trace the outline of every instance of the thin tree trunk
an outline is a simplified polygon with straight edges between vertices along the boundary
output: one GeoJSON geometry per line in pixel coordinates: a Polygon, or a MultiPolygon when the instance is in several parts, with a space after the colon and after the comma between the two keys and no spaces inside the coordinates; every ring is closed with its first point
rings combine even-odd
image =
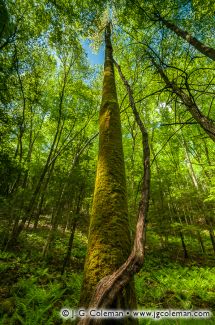
{"type": "Polygon", "coordinates": [[[39,180],[33,193],[31,199],[27,208],[24,216],[16,229],[12,232],[11,237],[11,243],[16,242],[20,234],[24,228],[26,221],[30,218],[35,207],[36,202],[42,186],[45,177],[49,169],[56,161],[56,159],[52,159],[54,154],[58,151],[57,150],[62,133],[64,124],[64,120],[62,115],[63,107],[63,103],[65,92],[68,75],[71,69],[72,64],[72,60],[67,71],[65,69],[64,73],[63,84],[62,89],[60,94],[59,111],[56,131],[53,140],[47,159],[44,167],[40,176],[39,180]]]}
{"type": "Polygon", "coordinates": [[[84,192],[84,186],[81,186],[80,192],[78,196],[76,209],[74,218],[73,219],[71,227],[71,232],[68,245],[67,250],[66,256],[65,256],[62,268],[61,274],[64,274],[65,269],[69,262],[71,255],[72,248],[74,236],[78,220],[78,219],[80,212],[81,204],[83,200],[84,192]]]}
{"type": "MultiPolygon", "coordinates": [[[[38,207],[38,211],[37,211],[35,216],[34,217],[34,224],[33,228],[36,230],[38,226],[39,219],[42,212],[43,205],[45,197],[45,192],[43,192],[40,198],[39,204],[38,207]]],[[[29,219],[29,223],[30,221],[32,219],[29,219]]]]}
{"type": "Polygon", "coordinates": [[[207,160],[209,166],[213,165],[211,164],[211,160],[210,157],[209,152],[206,141],[205,140],[204,138],[203,141],[204,146],[205,150],[205,153],[207,160]]]}
{"type": "MultiPolygon", "coordinates": [[[[41,194],[38,206],[38,210],[37,210],[35,215],[34,218],[34,229],[36,229],[38,224],[39,220],[42,210],[45,197],[47,188],[49,184],[50,179],[54,170],[55,162],[57,161],[53,161],[53,162],[49,170],[48,169],[48,174],[46,178],[45,182],[42,188],[41,194]]],[[[32,220],[33,214],[33,210],[29,218],[29,222],[30,222],[31,218],[32,220]]]]}
{"type": "Polygon", "coordinates": [[[205,248],[202,238],[200,231],[197,231],[197,237],[199,241],[202,252],[205,256],[206,253],[205,248]]]}
{"type": "Polygon", "coordinates": [[[73,222],[71,229],[70,237],[69,239],[66,255],[64,259],[61,273],[63,276],[66,267],[69,263],[69,262],[71,255],[73,243],[75,232],[77,224],[77,216],[75,216],[73,222]]]}
{"type": "Polygon", "coordinates": [[[184,254],[184,258],[188,258],[188,253],[184,239],[184,237],[181,231],[179,233],[181,240],[183,250],[184,254]]]}
{"type": "MultiPolygon", "coordinates": [[[[19,68],[19,63],[17,53],[17,49],[15,45],[15,58],[16,62],[15,66],[20,86],[21,94],[23,102],[23,106],[21,122],[19,126],[18,141],[17,148],[15,154],[15,159],[18,154],[19,154],[19,160],[21,163],[23,156],[23,145],[22,141],[24,133],[25,133],[26,125],[25,116],[26,118],[26,99],[23,84],[22,79],[20,75],[19,68]]],[[[21,177],[21,171],[20,173],[18,178],[21,177]]]]}
{"type": "Polygon", "coordinates": [[[74,218],[73,219],[71,228],[71,232],[68,245],[67,250],[66,256],[65,256],[62,268],[61,274],[63,274],[67,265],[68,265],[69,260],[70,260],[72,248],[74,236],[77,224],[78,218],[80,213],[81,203],[83,199],[84,192],[84,188],[85,187],[81,186],[80,192],[78,196],[77,204],[74,218]]]}
{"type": "Polygon", "coordinates": [[[205,220],[207,225],[208,225],[210,237],[212,245],[214,252],[215,254],[215,238],[213,228],[211,222],[209,218],[205,216],[205,220]]]}
{"type": "MultiPolygon", "coordinates": [[[[11,237],[11,242],[16,242],[20,234],[24,228],[26,222],[31,216],[35,206],[36,201],[40,192],[44,179],[50,167],[50,165],[49,164],[53,153],[56,148],[55,147],[56,142],[57,142],[59,132],[61,135],[60,128],[60,123],[61,117],[60,117],[59,117],[57,130],[56,131],[52,144],[51,148],[44,167],[40,176],[39,180],[33,193],[31,199],[27,208],[25,214],[17,228],[12,232],[11,237]]],[[[52,164],[54,164],[56,160],[54,160],[52,164]]],[[[60,115],[61,116],[61,113],[59,113],[60,115]]]]}
{"type": "Polygon", "coordinates": [[[198,181],[195,174],[192,163],[190,159],[188,148],[187,144],[183,136],[183,144],[185,148],[185,156],[187,161],[188,169],[192,182],[197,191],[198,191],[199,188],[198,181]]]}
{"type": "MultiPolygon", "coordinates": [[[[209,58],[213,60],[215,60],[215,49],[211,47],[205,45],[200,41],[191,35],[191,34],[177,26],[173,23],[167,20],[163,17],[162,17],[160,13],[156,10],[153,15],[155,17],[151,18],[152,20],[159,21],[169,29],[171,30],[177,35],[182,38],[187,42],[194,47],[203,54],[209,58]]],[[[146,12],[140,5],[137,1],[132,0],[138,8],[139,8],[143,11],[144,15],[148,15],[146,12]]]]}
{"type": "Polygon", "coordinates": [[[47,258],[48,255],[52,248],[53,248],[56,234],[57,227],[58,225],[57,221],[57,217],[56,215],[53,217],[53,221],[52,226],[49,233],[45,246],[44,245],[42,254],[43,258],[47,258]]]}
{"type": "Polygon", "coordinates": [[[212,245],[214,253],[215,253],[215,241],[214,232],[212,228],[210,226],[209,232],[212,245]]]}
{"type": "Polygon", "coordinates": [[[156,15],[156,16],[160,22],[162,22],[167,28],[171,30],[180,37],[182,38],[187,42],[194,47],[203,54],[209,58],[215,61],[215,49],[211,47],[205,45],[200,41],[194,37],[189,33],[188,32],[183,30],[177,26],[173,23],[169,21],[164,18],[159,14],[156,15]]]}
{"type": "Polygon", "coordinates": [[[189,111],[194,119],[196,120],[201,127],[208,135],[214,142],[215,140],[215,126],[212,120],[208,117],[201,113],[196,103],[191,95],[187,95],[174,81],[171,82],[167,75],[164,71],[161,65],[157,64],[152,56],[148,53],[150,56],[152,63],[155,67],[166,84],[168,88],[172,89],[172,92],[176,94],[182,101],[189,111]]]}

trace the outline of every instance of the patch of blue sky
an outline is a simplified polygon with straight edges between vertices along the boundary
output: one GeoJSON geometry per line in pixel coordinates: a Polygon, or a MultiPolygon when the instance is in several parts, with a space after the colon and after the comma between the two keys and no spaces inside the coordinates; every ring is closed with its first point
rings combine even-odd
{"type": "Polygon", "coordinates": [[[94,53],[91,46],[91,41],[89,40],[83,40],[85,41],[81,41],[82,46],[85,51],[86,52],[89,63],[93,66],[98,64],[100,65],[104,63],[104,46],[101,46],[98,51],[97,53],[94,53]]]}
{"type": "Polygon", "coordinates": [[[104,54],[105,50],[104,49],[104,45],[101,45],[98,51],[96,52],[93,50],[91,45],[92,41],[90,40],[81,40],[81,44],[87,56],[88,63],[90,64],[94,71],[90,78],[89,77],[85,79],[84,80],[85,83],[89,85],[95,80],[98,74],[99,74],[104,63],[104,54]]]}

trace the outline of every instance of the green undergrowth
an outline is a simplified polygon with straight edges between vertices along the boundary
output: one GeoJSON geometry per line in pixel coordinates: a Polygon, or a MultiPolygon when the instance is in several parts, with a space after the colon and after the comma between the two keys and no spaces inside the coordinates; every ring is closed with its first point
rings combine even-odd
{"type": "Polygon", "coordinates": [[[69,233],[65,232],[63,237],[60,231],[57,233],[56,244],[52,253],[45,261],[42,257],[42,250],[48,233],[46,229],[41,228],[35,231],[30,230],[22,235],[19,243],[12,251],[0,252],[0,324],[5,324],[17,325],[22,324],[26,325],[49,324],[59,324],[63,323],[59,315],[61,308],[66,306],[72,308],[76,308],[78,304],[82,280],[82,272],[87,242],[86,236],[84,236],[77,230],[74,240],[72,255],[70,264],[67,268],[65,274],[61,275],[62,264],[66,249],[69,237],[69,233]]]}
{"type": "MultiPolygon", "coordinates": [[[[172,236],[168,238],[168,243],[166,247],[161,246],[160,237],[152,231],[148,231],[145,260],[143,268],[135,277],[135,283],[138,305],[138,309],[143,310],[153,310],[158,311],[162,309],[183,310],[210,310],[215,316],[215,260],[208,234],[205,234],[204,243],[207,250],[205,255],[200,251],[195,240],[185,235],[189,258],[185,260],[179,238],[172,236]]],[[[187,325],[194,324],[215,324],[215,320],[213,316],[212,319],[158,319],[154,320],[150,319],[144,320],[140,318],[140,324],[162,324],[166,325],[171,324],[187,325]]]]}
{"type": "MultiPolygon", "coordinates": [[[[37,230],[28,230],[21,236],[19,244],[13,250],[0,253],[0,324],[7,325],[17,325],[21,324],[28,325],[61,324],[62,320],[59,316],[60,309],[64,307],[77,308],[82,282],[84,259],[86,252],[87,240],[81,231],[76,231],[70,264],[67,268],[65,274],[61,275],[62,264],[69,237],[69,232],[57,231],[56,244],[51,255],[45,261],[42,257],[42,250],[48,234],[48,228],[41,227],[37,230]]],[[[175,238],[169,239],[169,244],[165,249],[160,246],[159,237],[149,231],[146,248],[146,256],[144,266],[135,279],[138,307],[141,310],[181,309],[210,310],[215,314],[215,275],[214,258],[211,254],[204,256],[191,247],[196,243],[189,243],[190,259],[184,259],[180,244],[175,238]]],[[[215,320],[199,319],[182,320],[164,319],[157,320],[147,319],[140,319],[140,324],[161,324],[165,325],[172,324],[186,325],[195,324],[215,324],[215,320]]],[[[208,250],[211,244],[208,243],[208,250]]]]}
{"type": "MultiPolygon", "coordinates": [[[[141,310],[159,310],[163,309],[184,310],[209,310],[214,313],[215,311],[215,268],[194,266],[183,266],[178,263],[174,263],[170,262],[163,266],[159,263],[159,259],[154,258],[153,262],[146,260],[145,266],[135,278],[136,292],[137,293],[138,307],[141,310]]],[[[169,320],[160,320],[159,323],[166,324],[197,324],[198,319],[192,320],[169,320]]],[[[214,324],[215,320],[205,320],[199,320],[199,323],[210,324],[214,324]]],[[[152,320],[145,321],[141,320],[140,324],[155,324],[152,320]]],[[[159,321],[157,319],[155,323],[159,321]]]]}

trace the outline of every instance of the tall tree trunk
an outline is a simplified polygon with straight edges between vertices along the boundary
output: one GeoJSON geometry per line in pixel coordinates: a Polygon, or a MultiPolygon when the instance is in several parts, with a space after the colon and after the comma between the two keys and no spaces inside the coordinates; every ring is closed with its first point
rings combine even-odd
{"type": "MultiPolygon", "coordinates": [[[[84,278],[80,302],[81,306],[88,307],[95,288],[99,281],[106,276],[110,275],[120,267],[125,261],[131,250],[130,231],[128,218],[125,175],[124,159],[123,154],[120,116],[116,90],[112,51],[110,23],[106,26],[105,39],[105,45],[106,43],[105,56],[103,90],[99,121],[100,126],[99,143],[99,149],[97,171],[89,234],[89,238],[88,249],[84,272],[84,278]]],[[[117,297],[109,308],[128,309],[135,307],[135,297],[133,281],[130,281],[119,293],[117,297]]],[[[104,320],[100,324],[134,324],[133,320],[126,319],[108,322],[104,320]]]]}
{"type": "MultiPolygon", "coordinates": [[[[138,219],[136,226],[136,232],[132,250],[126,261],[115,271],[111,274],[103,277],[97,285],[94,292],[93,291],[89,307],[92,308],[108,308],[116,305],[115,300],[119,298],[122,291],[128,288],[129,284],[132,285],[133,275],[139,271],[143,265],[145,252],[146,223],[149,205],[150,187],[150,151],[147,131],[143,123],[137,110],[130,85],[122,73],[120,66],[114,61],[129,96],[129,100],[134,116],[142,135],[143,155],[143,172],[144,170],[141,194],[141,199],[139,204],[138,219]]],[[[88,317],[79,321],[78,325],[83,325],[100,324],[105,323],[100,319],[92,319],[88,317]]],[[[117,324],[128,323],[136,324],[137,320],[126,319],[121,321],[117,320],[117,324]]],[[[130,309],[134,306],[135,302],[131,300],[129,304],[130,309]]],[[[112,321],[106,323],[110,324],[115,323],[112,321]]],[[[119,308],[122,306],[118,305],[116,306],[119,308]]],[[[108,25],[107,32],[110,27],[108,25]]]]}

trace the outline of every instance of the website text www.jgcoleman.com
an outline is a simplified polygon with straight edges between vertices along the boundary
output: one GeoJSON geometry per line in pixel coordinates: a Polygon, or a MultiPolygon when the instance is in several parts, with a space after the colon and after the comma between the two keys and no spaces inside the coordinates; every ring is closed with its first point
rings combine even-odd
{"type": "Polygon", "coordinates": [[[137,318],[146,318],[155,319],[174,318],[172,319],[181,318],[198,318],[200,319],[209,318],[213,317],[211,311],[207,310],[173,310],[169,309],[157,310],[117,310],[95,309],[91,309],[87,310],[83,308],[77,309],[79,310],[75,310],[68,308],[63,308],[60,312],[61,317],[65,319],[83,318],[87,317],[92,318],[117,319],[128,317],[137,318]]]}

